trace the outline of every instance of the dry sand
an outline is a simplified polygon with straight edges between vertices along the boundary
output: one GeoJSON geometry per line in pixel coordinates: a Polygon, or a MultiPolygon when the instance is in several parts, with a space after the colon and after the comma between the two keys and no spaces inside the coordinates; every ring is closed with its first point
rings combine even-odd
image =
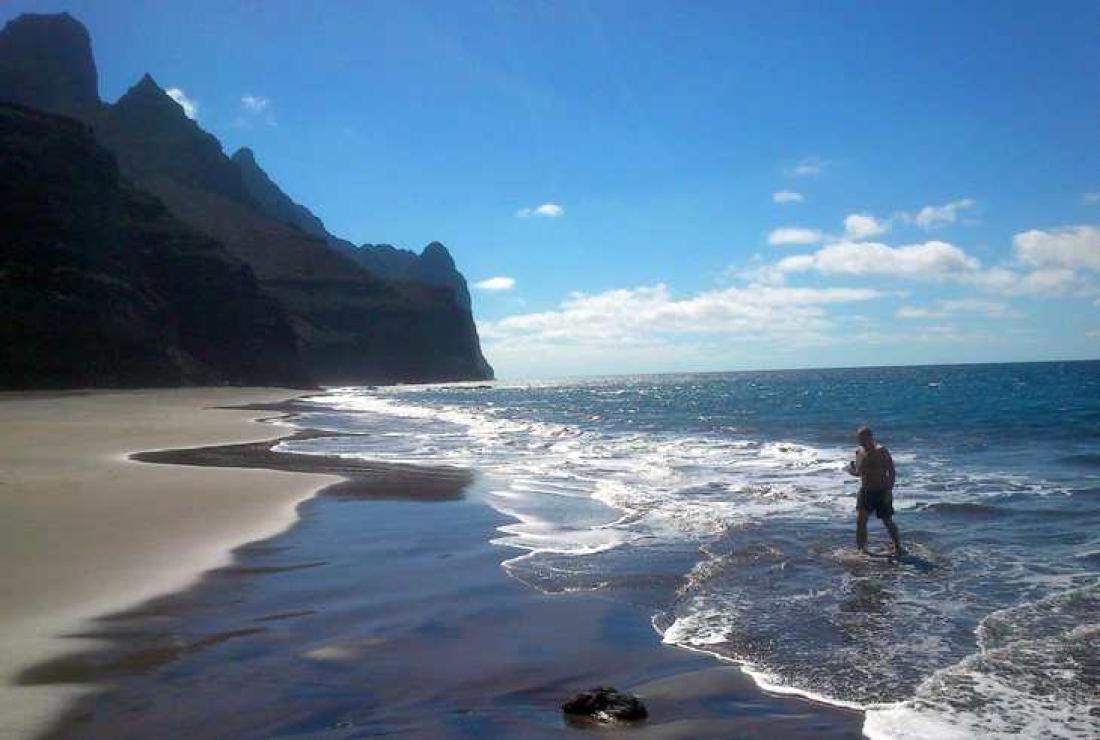
{"type": "Polygon", "coordinates": [[[126,456],[135,451],[245,442],[278,437],[287,430],[259,425],[254,421],[271,413],[211,408],[215,406],[277,402],[295,394],[285,389],[207,388],[75,393],[0,393],[0,682],[0,737],[24,737],[37,731],[79,691],[12,686],[12,678],[24,666],[73,647],[73,640],[59,641],[56,636],[79,629],[85,620],[185,586],[205,570],[228,563],[232,547],[277,533],[295,521],[295,506],[323,485],[340,480],[334,476],[251,469],[225,469],[152,464],[131,461],[126,456]]]}

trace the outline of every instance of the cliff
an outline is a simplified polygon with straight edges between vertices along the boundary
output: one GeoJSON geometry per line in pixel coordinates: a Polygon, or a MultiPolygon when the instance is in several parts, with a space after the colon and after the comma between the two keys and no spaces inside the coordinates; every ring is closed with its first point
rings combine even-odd
{"type": "Polygon", "coordinates": [[[234,153],[231,160],[239,166],[247,192],[260,212],[309,236],[324,240],[334,251],[348,257],[377,277],[391,281],[410,282],[452,289],[458,304],[467,310],[471,308],[470,296],[465,279],[458,270],[448,250],[440,242],[432,242],[420,254],[386,244],[378,245],[366,244],[358,247],[329,233],[321,220],[307,208],[291,199],[268,175],[257,162],[254,152],[246,147],[234,153]]]}
{"type": "Polygon", "coordinates": [[[0,368],[0,387],[166,386],[188,384],[303,385],[307,380],[289,321],[278,303],[262,293],[250,268],[230,255],[220,244],[179,223],[160,202],[120,179],[114,157],[95,142],[88,127],[74,120],[12,105],[0,105],[0,223],[5,225],[0,247],[0,343],[5,349],[0,368]]]}
{"type": "Polygon", "coordinates": [[[164,204],[172,216],[251,269],[262,296],[269,296],[286,316],[298,345],[303,366],[315,381],[328,384],[415,382],[491,378],[492,370],[481,354],[464,281],[443,245],[433,245],[414,259],[414,270],[375,270],[357,258],[362,251],[328,233],[310,210],[292,201],[261,169],[249,149],[228,158],[216,138],[200,129],[148,74],[112,105],[101,104],[95,94],[95,71],[86,31],[69,16],[22,16],[0,32],[0,69],[21,69],[19,76],[0,77],[0,101],[15,100],[28,106],[70,113],[91,125],[96,139],[116,156],[121,174],[164,204]],[[51,61],[41,69],[24,63],[31,38],[51,61]],[[57,88],[54,79],[81,79],[83,85],[57,88]]]}
{"type": "Polygon", "coordinates": [[[307,208],[295,202],[287,195],[278,186],[259,165],[252,150],[246,147],[235,152],[231,159],[238,166],[247,192],[261,212],[277,221],[294,227],[306,235],[326,240],[330,237],[321,220],[307,208]]]}
{"type": "Polygon", "coordinates": [[[147,76],[99,118],[97,133],[118,156],[123,171],[164,201],[174,214],[197,230],[224,243],[230,252],[253,267],[263,289],[280,301],[291,318],[306,366],[317,381],[326,384],[421,382],[491,377],[491,371],[480,352],[476,331],[468,306],[460,305],[449,287],[380,278],[330,246],[328,239],[306,233],[298,226],[271,217],[262,204],[293,204],[252,160],[249,175],[243,175],[239,164],[225,156],[216,140],[185,116],[181,108],[147,76]]]}
{"type": "Polygon", "coordinates": [[[97,74],[89,34],[83,25],[68,14],[50,15],[25,14],[11,21],[0,33],[0,88],[4,101],[87,120],[96,114],[100,105],[97,74]]]}
{"type": "Polygon", "coordinates": [[[409,250],[399,249],[387,244],[376,245],[365,244],[358,248],[353,247],[347,252],[355,261],[375,274],[388,279],[415,282],[449,288],[453,291],[459,305],[469,310],[471,305],[471,299],[465,279],[458,270],[448,250],[438,242],[431,242],[419,255],[409,250]]]}

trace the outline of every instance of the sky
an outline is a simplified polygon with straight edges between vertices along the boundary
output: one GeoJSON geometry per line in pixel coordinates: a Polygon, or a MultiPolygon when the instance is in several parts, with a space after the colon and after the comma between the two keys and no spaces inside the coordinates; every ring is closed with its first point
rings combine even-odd
{"type": "Polygon", "coordinates": [[[501,377],[1100,358],[1100,2],[714,2],[580,1],[171,2],[8,0],[0,5],[0,23],[22,12],[69,11],[91,30],[103,99],[113,102],[147,71],[231,152],[245,144],[287,193],[313,210],[337,237],[418,249],[435,239],[447,244],[470,283],[484,352],[501,377]]]}

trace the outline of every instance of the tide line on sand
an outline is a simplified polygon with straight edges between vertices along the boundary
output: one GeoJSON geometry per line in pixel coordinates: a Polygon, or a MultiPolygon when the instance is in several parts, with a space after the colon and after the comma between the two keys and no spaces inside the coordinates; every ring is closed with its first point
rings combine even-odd
{"type": "Polygon", "coordinates": [[[127,459],[135,451],[244,443],[265,437],[257,411],[225,409],[227,405],[274,403],[291,395],[287,389],[192,388],[188,389],[44,393],[0,393],[0,559],[0,682],[0,737],[24,737],[36,733],[73,698],[87,690],[70,687],[20,687],[12,684],[20,669],[76,647],[77,641],[60,637],[79,630],[85,620],[188,586],[207,570],[230,563],[233,547],[282,532],[297,520],[296,506],[324,486],[344,479],[337,473],[293,473],[274,470],[189,467],[143,464],[127,459]]]}

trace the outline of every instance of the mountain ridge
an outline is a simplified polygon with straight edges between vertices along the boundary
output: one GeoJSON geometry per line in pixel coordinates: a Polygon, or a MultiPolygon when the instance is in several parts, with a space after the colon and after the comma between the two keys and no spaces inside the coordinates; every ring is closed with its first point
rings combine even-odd
{"type": "Polygon", "coordinates": [[[244,148],[227,157],[219,141],[184,114],[183,109],[147,73],[112,105],[89,99],[88,90],[97,88],[90,42],[82,25],[70,16],[21,16],[0,30],[0,70],[29,69],[21,57],[30,37],[49,41],[49,79],[28,80],[0,75],[0,101],[11,101],[80,119],[90,126],[97,141],[113,153],[123,176],[162,201],[175,218],[220,245],[252,270],[263,293],[272,297],[287,314],[308,372],[320,383],[387,382],[419,382],[492,378],[492,370],[481,353],[465,282],[445,247],[435,241],[419,255],[401,258],[411,269],[391,270],[370,267],[369,252],[328,233],[323,224],[309,209],[293,201],[259,166],[252,151],[244,148]],[[83,79],[80,94],[52,89],[52,78],[83,79]]]}
{"type": "Polygon", "coordinates": [[[0,367],[0,387],[34,388],[160,386],[191,384],[310,385],[288,317],[277,303],[261,291],[251,269],[216,242],[181,224],[159,201],[121,178],[114,156],[95,141],[90,129],[74,119],[0,102],[0,223],[21,225],[7,232],[0,248],[0,345],[6,347],[0,367]]]}

